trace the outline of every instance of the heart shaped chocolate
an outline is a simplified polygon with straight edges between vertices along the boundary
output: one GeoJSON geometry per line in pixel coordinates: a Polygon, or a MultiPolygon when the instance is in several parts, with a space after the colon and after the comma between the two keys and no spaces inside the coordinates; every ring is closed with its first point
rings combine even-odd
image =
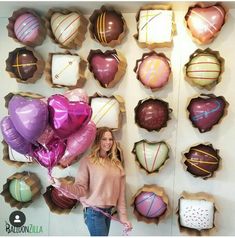
{"type": "Polygon", "coordinates": [[[90,64],[90,71],[93,72],[95,78],[98,80],[102,87],[108,87],[111,82],[115,79],[115,75],[116,75],[118,71],[119,59],[115,51],[107,51],[104,53],[100,51],[96,51],[98,52],[91,52],[88,58],[88,60],[90,64]]]}
{"type": "Polygon", "coordinates": [[[187,27],[188,27],[192,34],[200,43],[205,44],[210,43],[215,37],[222,27],[225,22],[225,12],[224,8],[220,5],[213,5],[215,6],[205,7],[200,7],[198,6],[190,8],[185,17],[187,23],[187,27]]]}
{"type": "Polygon", "coordinates": [[[227,104],[228,104],[225,99],[221,96],[217,97],[213,95],[205,95],[203,94],[204,97],[198,97],[191,100],[187,108],[189,112],[189,118],[194,126],[198,128],[201,133],[203,133],[209,131],[214,125],[218,123],[225,113],[227,104]]]}
{"type": "Polygon", "coordinates": [[[67,46],[76,38],[78,33],[78,29],[80,25],[80,17],[78,13],[74,12],[73,12],[69,14],[64,14],[60,13],[56,12],[58,13],[54,13],[51,18],[51,28],[53,33],[55,37],[58,42],[65,46],[67,46]]]}
{"type": "Polygon", "coordinates": [[[158,172],[159,169],[164,165],[165,161],[169,158],[168,153],[169,153],[169,149],[166,143],[162,141],[160,142],[149,142],[145,140],[141,140],[143,141],[136,142],[133,149],[132,154],[133,152],[136,156],[137,161],[141,167],[142,168],[149,173],[158,172]]]}

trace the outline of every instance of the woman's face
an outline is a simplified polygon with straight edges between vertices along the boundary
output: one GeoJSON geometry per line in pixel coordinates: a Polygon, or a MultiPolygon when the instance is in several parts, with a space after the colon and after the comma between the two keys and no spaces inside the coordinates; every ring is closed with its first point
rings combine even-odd
{"type": "Polygon", "coordinates": [[[113,138],[111,132],[108,131],[104,133],[101,139],[100,145],[101,153],[106,153],[111,150],[111,149],[113,145],[113,138]]]}

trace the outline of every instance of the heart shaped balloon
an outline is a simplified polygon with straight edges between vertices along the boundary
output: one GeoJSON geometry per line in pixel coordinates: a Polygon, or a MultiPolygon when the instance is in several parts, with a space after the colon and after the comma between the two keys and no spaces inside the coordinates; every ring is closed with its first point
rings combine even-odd
{"type": "Polygon", "coordinates": [[[76,160],[77,156],[78,156],[85,152],[93,142],[95,138],[96,134],[96,127],[94,122],[90,121],[87,125],[83,127],[76,132],[69,136],[67,140],[67,146],[64,154],[59,163],[62,167],[66,167],[72,164],[73,161],[76,160]]]}
{"type": "Polygon", "coordinates": [[[11,148],[20,153],[25,155],[29,153],[31,150],[31,143],[26,140],[18,133],[13,124],[9,116],[7,116],[3,118],[1,122],[1,129],[3,136],[4,139],[11,148]]]}
{"type": "Polygon", "coordinates": [[[92,56],[88,57],[90,58],[89,63],[90,61],[90,68],[91,72],[93,72],[95,78],[100,82],[101,86],[106,87],[113,81],[118,70],[119,59],[118,58],[117,54],[115,54],[111,51],[107,51],[104,53],[103,54],[100,50],[99,52],[90,54],[92,56]]]}
{"type": "Polygon", "coordinates": [[[56,133],[56,134],[62,138],[66,138],[70,135],[75,132],[80,128],[88,123],[90,119],[92,114],[92,110],[90,106],[87,104],[83,102],[73,102],[75,101],[70,102],[67,98],[62,95],[57,94],[52,96],[48,99],[49,111],[49,120],[50,124],[56,133]]]}
{"type": "Polygon", "coordinates": [[[78,29],[80,25],[80,15],[75,12],[73,12],[69,14],[55,13],[53,14],[51,18],[51,25],[52,31],[54,35],[58,42],[65,46],[67,46],[76,38],[78,33],[78,29]]]}
{"type": "Polygon", "coordinates": [[[13,124],[17,131],[28,141],[34,143],[41,134],[42,134],[46,127],[48,122],[48,109],[46,104],[39,99],[26,98],[21,96],[16,95],[18,96],[13,96],[9,103],[8,108],[10,117],[13,124]]]}
{"type": "Polygon", "coordinates": [[[217,97],[213,95],[207,95],[203,94],[202,97],[198,97],[191,100],[187,108],[189,112],[189,118],[194,126],[198,128],[201,133],[209,131],[214,125],[218,123],[223,116],[224,115],[227,104],[226,100],[221,96],[217,97]]]}
{"type": "Polygon", "coordinates": [[[223,7],[219,5],[213,5],[215,6],[205,7],[194,7],[190,8],[185,18],[187,23],[187,25],[193,36],[194,37],[200,41],[200,43],[205,44],[210,43],[221,29],[225,21],[225,11],[223,7]]]}
{"type": "Polygon", "coordinates": [[[66,147],[66,143],[61,140],[62,139],[56,138],[52,138],[52,139],[49,143],[44,146],[40,144],[37,146],[33,145],[33,148],[32,157],[37,160],[36,161],[44,167],[48,169],[50,175],[52,169],[58,162],[62,157],[64,154],[66,147]]]}
{"type": "Polygon", "coordinates": [[[70,101],[80,101],[85,103],[89,103],[89,98],[87,94],[84,89],[79,88],[77,88],[72,90],[66,91],[63,95],[70,101]]]}
{"type": "Polygon", "coordinates": [[[143,169],[149,173],[157,172],[163,165],[165,162],[169,157],[169,149],[166,143],[162,141],[160,142],[149,142],[145,140],[141,140],[141,141],[135,143],[132,153],[135,153],[137,161],[143,169]]]}

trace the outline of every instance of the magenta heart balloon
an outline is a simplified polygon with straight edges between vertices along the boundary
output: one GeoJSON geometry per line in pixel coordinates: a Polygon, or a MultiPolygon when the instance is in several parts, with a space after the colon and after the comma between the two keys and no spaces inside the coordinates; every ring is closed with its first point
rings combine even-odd
{"type": "Polygon", "coordinates": [[[49,170],[49,174],[50,173],[52,169],[58,162],[62,157],[64,154],[66,147],[66,143],[64,143],[61,139],[57,138],[53,138],[49,143],[44,146],[43,147],[40,143],[38,147],[34,145],[33,146],[33,150],[32,157],[37,160],[36,161],[49,170]]]}
{"type": "Polygon", "coordinates": [[[90,63],[90,68],[93,73],[95,78],[100,82],[102,86],[106,86],[112,81],[113,81],[118,70],[118,66],[119,62],[116,55],[108,53],[97,53],[92,56],[90,63]]]}
{"type": "Polygon", "coordinates": [[[92,114],[92,110],[90,106],[86,103],[82,102],[73,102],[75,101],[70,102],[67,98],[62,95],[57,94],[52,96],[48,99],[49,111],[49,120],[52,127],[55,131],[58,136],[62,138],[66,138],[70,135],[75,132],[80,128],[88,123],[90,119],[92,114]]]}
{"type": "Polygon", "coordinates": [[[9,146],[16,151],[20,153],[25,155],[29,153],[31,150],[31,143],[27,141],[18,133],[13,124],[9,116],[7,116],[3,118],[1,122],[1,129],[3,136],[4,139],[9,146]]]}
{"type": "Polygon", "coordinates": [[[73,161],[76,160],[77,156],[81,155],[83,153],[90,147],[94,140],[96,135],[96,126],[94,122],[90,121],[87,125],[81,128],[76,132],[69,136],[67,140],[67,144],[65,152],[59,163],[62,167],[66,167],[72,164],[73,161]]]}
{"type": "Polygon", "coordinates": [[[10,117],[13,124],[17,131],[28,141],[34,143],[41,134],[42,134],[46,127],[48,122],[48,112],[47,105],[39,99],[23,98],[25,97],[19,96],[13,96],[9,103],[8,108],[10,117]]]}

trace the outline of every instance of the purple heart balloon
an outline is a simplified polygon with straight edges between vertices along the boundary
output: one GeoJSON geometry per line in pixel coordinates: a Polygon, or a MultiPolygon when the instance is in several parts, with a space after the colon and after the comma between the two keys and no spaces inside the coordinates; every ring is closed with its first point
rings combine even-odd
{"type": "Polygon", "coordinates": [[[42,134],[46,127],[48,122],[48,112],[47,105],[39,99],[33,99],[25,98],[21,96],[14,96],[10,101],[8,107],[10,117],[13,124],[17,131],[28,141],[34,143],[41,134],[42,134]]]}
{"type": "Polygon", "coordinates": [[[9,116],[7,116],[3,118],[1,122],[1,129],[3,136],[4,139],[9,146],[16,151],[20,153],[25,155],[29,153],[31,150],[31,143],[30,143],[23,138],[17,131],[14,126],[9,116]]]}
{"type": "Polygon", "coordinates": [[[33,146],[33,150],[32,157],[37,160],[37,162],[48,169],[50,174],[52,169],[58,162],[62,157],[64,154],[66,147],[66,145],[61,139],[57,138],[52,138],[52,139],[49,143],[44,146],[40,144],[39,145],[37,148],[34,144],[33,146]]]}
{"type": "Polygon", "coordinates": [[[92,110],[90,106],[86,103],[82,102],[73,102],[75,101],[70,102],[67,98],[62,95],[57,94],[52,96],[48,99],[49,111],[49,119],[51,126],[55,131],[58,136],[62,138],[66,138],[70,135],[75,132],[80,128],[88,123],[90,119],[92,114],[92,110]]]}

